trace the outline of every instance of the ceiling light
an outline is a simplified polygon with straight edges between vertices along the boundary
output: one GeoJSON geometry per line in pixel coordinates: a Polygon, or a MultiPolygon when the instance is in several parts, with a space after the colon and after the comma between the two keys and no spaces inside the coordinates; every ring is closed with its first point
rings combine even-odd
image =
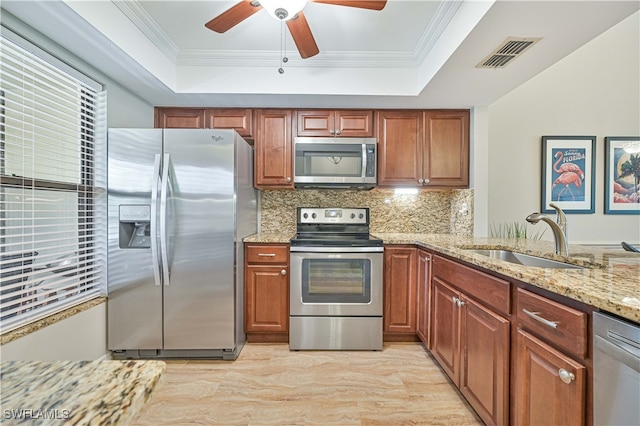
{"type": "Polygon", "coordinates": [[[260,5],[267,10],[270,15],[279,20],[289,20],[295,17],[297,13],[301,11],[305,7],[307,0],[260,0],[260,5]]]}
{"type": "Polygon", "coordinates": [[[638,141],[629,142],[625,144],[624,144],[623,148],[625,152],[632,154],[636,154],[640,153],[640,140],[638,141]]]}

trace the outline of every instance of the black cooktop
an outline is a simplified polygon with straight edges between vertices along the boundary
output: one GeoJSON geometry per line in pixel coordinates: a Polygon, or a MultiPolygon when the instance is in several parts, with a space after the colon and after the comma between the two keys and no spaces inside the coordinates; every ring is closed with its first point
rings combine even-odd
{"type": "Polygon", "coordinates": [[[327,234],[317,233],[319,234],[297,233],[290,241],[291,246],[320,246],[359,247],[379,247],[383,245],[383,241],[381,239],[369,234],[327,234]]]}

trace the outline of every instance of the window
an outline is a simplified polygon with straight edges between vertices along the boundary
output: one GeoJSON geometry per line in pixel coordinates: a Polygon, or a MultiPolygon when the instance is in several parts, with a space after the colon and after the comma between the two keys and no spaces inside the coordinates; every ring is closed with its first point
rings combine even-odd
{"type": "Polygon", "coordinates": [[[106,189],[105,94],[101,86],[3,27],[0,41],[0,331],[5,332],[105,293],[106,285],[106,189]]]}

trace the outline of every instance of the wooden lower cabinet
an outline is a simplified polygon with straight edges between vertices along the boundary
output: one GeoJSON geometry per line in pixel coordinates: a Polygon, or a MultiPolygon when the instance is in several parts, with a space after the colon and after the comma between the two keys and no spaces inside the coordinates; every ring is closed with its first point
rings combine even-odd
{"type": "Polygon", "coordinates": [[[289,302],[289,280],[288,245],[245,245],[245,330],[249,342],[288,342],[289,302]]]}
{"type": "Polygon", "coordinates": [[[431,295],[430,291],[431,287],[431,254],[423,250],[418,250],[417,255],[417,323],[416,334],[426,347],[430,349],[430,307],[431,295]]]}
{"type": "Polygon", "coordinates": [[[519,329],[517,333],[516,344],[515,413],[514,420],[516,425],[584,425],[586,414],[586,367],[570,358],[527,332],[519,329]]]}
{"type": "Polygon", "coordinates": [[[416,267],[417,249],[413,247],[401,246],[385,246],[384,259],[384,305],[383,320],[385,337],[385,341],[413,341],[417,340],[416,331],[416,324],[417,320],[416,307],[417,280],[416,267]]]}
{"type": "Polygon", "coordinates": [[[441,367],[486,424],[505,425],[509,423],[509,366],[510,344],[510,321],[439,278],[436,263],[433,270],[432,289],[431,352],[438,361],[441,367]]]}
{"type": "Polygon", "coordinates": [[[509,360],[510,348],[509,344],[510,322],[482,305],[477,303],[471,299],[461,296],[460,345],[460,370],[459,387],[461,392],[466,398],[486,424],[506,425],[509,421],[509,360]]]}

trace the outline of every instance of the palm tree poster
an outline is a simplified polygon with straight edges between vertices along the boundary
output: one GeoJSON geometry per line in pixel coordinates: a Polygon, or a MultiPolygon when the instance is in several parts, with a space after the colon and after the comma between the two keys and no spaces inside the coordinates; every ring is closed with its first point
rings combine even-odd
{"type": "Polygon", "coordinates": [[[605,137],[605,214],[640,214],[640,137],[605,137]]]}
{"type": "Polygon", "coordinates": [[[595,181],[595,168],[596,136],[542,136],[542,204],[541,209],[543,213],[552,213],[556,211],[548,205],[554,203],[563,209],[565,213],[595,213],[595,199],[594,195],[595,181]]]}

